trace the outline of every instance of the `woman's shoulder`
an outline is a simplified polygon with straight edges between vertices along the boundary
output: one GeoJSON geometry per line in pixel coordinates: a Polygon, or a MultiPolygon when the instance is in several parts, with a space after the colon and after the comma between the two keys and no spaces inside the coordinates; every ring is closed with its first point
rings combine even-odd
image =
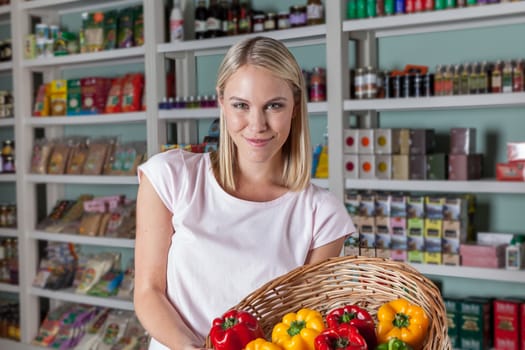
{"type": "Polygon", "coordinates": [[[312,183],[310,183],[303,192],[304,199],[309,200],[314,206],[329,205],[336,205],[340,204],[340,201],[335,194],[327,189],[312,183]]]}
{"type": "Polygon", "coordinates": [[[167,165],[170,166],[181,166],[179,165],[189,166],[196,165],[202,162],[207,162],[210,156],[206,153],[195,153],[183,150],[184,149],[174,149],[158,153],[150,157],[145,163],[152,163],[157,166],[167,165]]]}

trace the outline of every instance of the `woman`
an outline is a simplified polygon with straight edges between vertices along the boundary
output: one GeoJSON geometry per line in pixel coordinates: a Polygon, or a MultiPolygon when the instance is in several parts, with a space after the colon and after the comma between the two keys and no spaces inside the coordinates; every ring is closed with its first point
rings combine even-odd
{"type": "Polygon", "coordinates": [[[196,154],[175,150],[155,155],[139,168],[140,183],[137,198],[136,274],[134,302],[137,315],[153,338],[149,349],[197,349],[203,346],[212,321],[264,283],[304,264],[314,263],[340,254],[345,237],[356,230],[343,205],[329,192],[310,184],[311,161],[312,157],[307,118],[305,86],[301,70],[293,56],[282,43],[269,38],[257,37],[239,42],[228,51],[219,69],[217,91],[220,113],[220,142],[217,154],[196,154]]]}

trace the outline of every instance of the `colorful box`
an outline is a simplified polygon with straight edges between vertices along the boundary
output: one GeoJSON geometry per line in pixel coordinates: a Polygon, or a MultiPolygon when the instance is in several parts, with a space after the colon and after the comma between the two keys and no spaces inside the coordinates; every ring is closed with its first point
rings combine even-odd
{"type": "Polygon", "coordinates": [[[365,154],[369,155],[374,154],[374,129],[358,129],[359,140],[358,145],[358,153],[361,154],[365,154]]]}
{"type": "Polygon", "coordinates": [[[425,208],[426,218],[433,219],[438,219],[442,220],[444,217],[444,210],[445,198],[440,196],[425,196],[425,208]]]}
{"type": "Polygon", "coordinates": [[[392,234],[391,249],[396,250],[406,250],[408,245],[408,240],[406,228],[406,222],[405,218],[396,217],[392,217],[390,220],[390,225],[392,230],[392,234]]]}
{"type": "Polygon", "coordinates": [[[424,251],[424,263],[427,264],[441,265],[442,263],[442,254],[438,252],[430,252],[426,251],[425,253],[424,251]]]}
{"type": "Polygon", "coordinates": [[[443,301],[445,306],[447,319],[447,332],[452,344],[452,348],[455,349],[459,348],[459,325],[461,320],[460,311],[460,307],[461,299],[449,297],[445,297],[443,301]]]}
{"type": "Polygon", "coordinates": [[[442,254],[442,263],[443,265],[452,266],[460,266],[461,264],[461,257],[459,254],[443,253],[442,254]]]}
{"type": "Polygon", "coordinates": [[[376,174],[375,165],[375,155],[361,154],[360,153],[358,160],[359,168],[358,173],[358,177],[361,179],[375,179],[375,172],[376,174]]]}
{"type": "Polygon", "coordinates": [[[393,217],[406,217],[407,215],[407,197],[403,195],[392,195],[391,198],[391,208],[390,215],[393,217]]]}
{"type": "Polygon", "coordinates": [[[405,250],[392,249],[391,252],[391,259],[395,261],[399,261],[403,262],[407,261],[407,251],[405,250]]]}
{"type": "Polygon", "coordinates": [[[375,217],[365,217],[361,216],[359,222],[359,239],[361,248],[375,248],[376,235],[375,228],[376,230],[375,221],[375,217]]]}
{"type": "Polygon", "coordinates": [[[462,301],[460,307],[461,312],[460,331],[460,346],[461,350],[478,349],[482,350],[486,349],[490,349],[492,336],[492,303],[490,299],[484,298],[468,298],[462,301]]]}
{"type": "Polygon", "coordinates": [[[344,243],[344,247],[343,248],[345,257],[346,256],[356,256],[360,254],[359,243],[359,234],[360,233],[356,232],[347,237],[344,243]]]}
{"type": "Polygon", "coordinates": [[[450,254],[459,254],[459,250],[460,244],[465,242],[466,238],[466,232],[461,229],[461,222],[457,221],[444,220],[442,224],[442,233],[443,237],[442,240],[442,252],[450,254]]]}
{"type": "Polygon", "coordinates": [[[471,154],[476,152],[476,128],[452,128],[450,131],[450,154],[471,154]]]}
{"type": "Polygon", "coordinates": [[[508,142],[507,145],[507,161],[511,163],[514,162],[525,162],[525,142],[508,142]]]}
{"type": "Polygon", "coordinates": [[[386,193],[378,193],[375,197],[375,216],[378,217],[389,217],[391,213],[391,203],[392,197],[390,194],[386,193]]]}
{"type": "Polygon", "coordinates": [[[499,181],[525,181],[525,160],[524,162],[506,163],[496,163],[496,179],[499,181]]]}
{"type": "MultiPolygon", "coordinates": [[[[359,215],[359,210],[361,197],[359,193],[354,191],[346,191],[345,194],[345,198],[344,200],[346,208],[349,214],[353,217],[359,215]]],[[[355,222],[354,220],[354,224],[356,224],[355,222]]]]}
{"type": "MultiPolygon", "coordinates": [[[[424,254],[424,252],[420,250],[409,250],[407,253],[407,261],[411,263],[416,263],[423,264],[425,259],[424,254]]],[[[410,241],[410,236],[409,239],[410,241]]]]}
{"type": "Polygon", "coordinates": [[[377,215],[375,220],[376,226],[376,238],[375,245],[376,249],[388,249],[391,247],[392,235],[392,231],[390,223],[390,219],[387,217],[378,217],[377,215]]]}
{"type": "Polygon", "coordinates": [[[460,154],[449,154],[448,168],[448,180],[455,180],[464,181],[469,180],[480,179],[482,175],[482,164],[483,154],[470,154],[466,155],[460,154]]]}
{"type": "Polygon", "coordinates": [[[375,155],[375,178],[388,180],[392,178],[392,156],[390,155],[375,155]]]}
{"type": "Polygon", "coordinates": [[[392,139],[392,129],[384,128],[374,129],[374,144],[375,154],[381,154],[388,155],[393,154],[392,139]]]}
{"type": "Polygon", "coordinates": [[[359,210],[359,214],[360,216],[369,217],[375,217],[376,213],[375,210],[376,204],[375,195],[372,193],[364,193],[360,195],[359,210]]]}
{"type": "Polygon", "coordinates": [[[346,154],[344,155],[343,156],[343,160],[344,178],[349,179],[355,179],[359,178],[359,155],[355,154],[346,154]]]}
{"type": "Polygon", "coordinates": [[[410,218],[424,218],[425,216],[425,197],[421,196],[409,196],[407,200],[407,217],[410,218]]]}
{"type": "Polygon", "coordinates": [[[425,250],[429,252],[442,253],[442,224],[443,224],[442,220],[426,219],[425,218],[424,234],[425,246],[425,250]]]}
{"type": "Polygon", "coordinates": [[[520,307],[522,302],[518,300],[511,300],[495,299],[493,303],[494,325],[493,323],[494,335],[494,347],[498,350],[520,350],[520,307]]]}
{"type": "Polygon", "coordinates": [[[358,129],[344,129],[343,134],[344,139],[343,144],[343,153],[346,154],[358,154],[358,146],[359,134],[358,129]]]}

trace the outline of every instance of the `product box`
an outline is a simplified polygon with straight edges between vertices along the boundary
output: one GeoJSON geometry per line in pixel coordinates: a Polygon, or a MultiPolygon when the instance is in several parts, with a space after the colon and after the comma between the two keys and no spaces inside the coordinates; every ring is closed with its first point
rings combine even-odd
{"type": "Polygon", "coordinates": [[[442,239],[443,235],[442,226],[443,223],[442,220],[425,219],[424,232],[425,249],[427,252],[431,252],[442,253],[442,239]]]}
{"type": "Polygon", "coordinates": [[[493,318],[494,322],[493,326],[494,332],[494,347],[498,350],[520,350],[520,311],[521,301],[519,300],[505,299],[497,299],[493,301],[493,318]]]}
{"type": "Polygon", "coordinates": [[[403,262],[407,261],[407,251],[405,250],[392,249],[391,252],[391,259],[395,261],[399,261],[403,262]]]}
{"type": "Polygon", "coordinates": [[[359,155],[355,154],[345,154],[344,156],[343,154],[343,159],[344,165],[343,163],[344,175],[343,173],[344,178],[349,179],[358,179],[359,177],[359,155]]]}
{"type": "Polygon", "coordinates": [[[378,217],[389,217],[391,212],[391,200],[392,198],[390,194],[381,192],[378,192],[375,197],[375,216],[378,217]]]}
{"type": "Polygon", "coordinates": [[[501,268],[505,266],[505,250],[506,246],[505,244],[497,245],[483,245],[462,243],[460,246],[460,252],[462,261],[462,265],[467,266],[491,268],[501,268]]]}
{"type": "Polygon", "coordinates": [[[443,153],[435,153],[426,155],[427,163],[427,180],[446,180],[448,177],[448,158],[447,154],[443,153]]]}
{"type": "Polygon", "coordinates": [[[375,210],[376,202],[375,198],[375,194],[371,193],[362,193],[360,197],[359,208],[359,214],[360,216],[369,217],[373,217],[376,215],[375,210]]]}
{"type": "Polygon", "coordinates": [[[81,96],[82,98],[81,90],[81,86],[80,79],[71,79],[67,81],[67,108],[66,112],[68,116],[73,116],[81,114],[81,96]]]}
{"type": "Polygon", "coordinates": [[[407,199],[407,217],[410,218],[421,218],[421,219],[425,217],[425,197],[423,196],[409,196],[407,199]]]}
{"type": "Polygon", "coordinates": [[[464,181],[469,180],[480,179],[482,175],[482,164],[483,154],[470,154],[466,155],[460,154],[449,154],[449,159],[448,163],[449,167],[448,172],[448,180],[455,180],[464,181]]]}
{"type": "MultiPolygon", "coordinates": [[[[360,201],[361,197],[359,193],[355,191],[345,191],[345,198],[344,200],[346,208],[350,216],[354,219],[354,216],[355,216],[359,215],[360,201]]],[[[355,219],[353,224],[357,225],[355,221],[355,219]]]]}
{"type": "Polygon", "coordinates": [[[433,129],[410,129],[410,149],[409,154],[414,155],[422,155],[434,152],[435,146],[435,133],[433,129]]]}
{"type": "Polygon", "coordinates": [[[443,265],[452,266],[457,266],[461,265],[461,257],[459,254],[443,253],[442,254],[442,263],[443,265]]]}
{"type": "Polygon", "coordinates": [[[391,257],[391,249],[377,248],[376,249],[376,257],[387,259],[390,259],[391,257]]]}
{"type": "Polygon", "coordinates": [[[427,264],[441,265],[442,263],[442,254],[439,252],[426,252],[428,251],[424,252],[424,263],[427,264]]]}
{"type": "Polygon", "coordinates": [[[442,224],[442,236],[443,234],[442,243],[442,252],[450,254],[459,254],[459,250],[460,244],[465,242],[466,238],[466,232],[461,227],[461,223],[458,221],[444,220],[442,224]]]}
{"type": "Polygon", "coordinates": [[[375,179],[375,172],[376,174],[375,165],[375,155],[364,154],[360,154],[358,158],[359,169],[358,173],[358,177],[361,179],[375,179]]]}
{"type": "Polygon", "coordinates": [[[359,140],[358,147],[358,153],[361,154],[371,155],[374,154],[374,129],[358,129],[359,140]]]}
{"type": "MultiPolygon", "coordinates": [[[[409,250],[407,253],[407,261],[411,263],[416,263],[423,264],[425,259],[424,254],[424,252],[420,250],[409,250]]],[[[409,239],[410,241],[410,236],[409,239]]]]}
{"type": "Polygon", "coordinates": [[[376,257],[376,250],[375,248],[371,248],[361,247],[360,250],[360,254],[361,256],[370,257],[376,257]]]}
{"type": "Polygon", "coordinates": [[[347,237],[344,243],[344,247],[343,248],[345,257],[346,256],[356,256],[360,254],[359,245],[359,234],[360,233],[356,232],[347,237]]]}
{"type": "Polygon", "coordinates": [[[346,154],[358,154],[358,146],[359,134],[358,129],[344,129],[343,134],[344,141],[343,144],[343,153],[346,154]]]}
{"type": "Polygon", "coordinates": [[[411,251],[415,250],[420,251],[425,251],[424,228],[424,220],[417,218],[412,218],[407,220],[407,250],[411,251]]]}
{"type": "Polygon", "coordinates": [[[392,179],[397,180],[408,180],[409,178],[409,155],[393,155],[392,158],[392,179]]]}
{"type": "Polygon", "coordinates": [[[392,232],[391,249],[400,250],[406,250],[408,245],[408,240],[406,228],[406,218],[392,217],[390,221],[392,232]]]}
{"type": "Polygon", "coordinates": [[[459,326],[461,321],[460,310],[461,299],[457,298],[449,297],[444,297],[443,299],[445,307],[447,319],[447,332],[449,337],[451,341],[452,348],[455,349],[459,348],[459,326]]]}
{"type": "Polygon", "coordinates": [[[407,197],[401,194],[397,195],[398,194],[393,194],[391,197],[391,208],[390,215],[393,217],[406,217],[407,215],[407,197]]]}
{"type": "Polygon", "coordinates": [[[509,163],[496,163],[496,179],[499,181],[525,181],[525,161],[521,162],[509,163]]]}
{"type": "Polygon", "coordinates": [[[511,163],[516,162],[525,162],[525,142],[508,142],[507,145],[507,161],[511,163]]]}
{"type": "Polygon", "coordinates": [[[450,131],[450,154],[471,154],[476,152],[476,128],[452,128],[450,131]]]}
{"type": "Polygon", "coordinates": [[[375,178],[388,180],[392,178],[392,156],[390,155],[377,155],[376,153],[375,158],[375,178]]]}
{"type": "Polygon", "coordinates": [[[392,136],[393,136],[393,147],[398,148],[394,150],[393,154],[408,155],[410,154],[410,129],[404,128],[400,128],[402,129],[396,129],[392,136]],[[399,150],[396,153],[395,150],[399,150]]]}
{"type": "Polygon", "coordinates": [[[376,228],[375,223],[375,217],[365,217],[361,216],[359,222],[359,239],[361,248],[375,248],[376,235],[375,228],[376,228]]]}
{"type": "Polygon", "coordinates": [[[411,154],[409,158],[409,180],[427,180],[427,160],[426,155],[420,154],[411,154]]]}
{"type": "Polygon", "coordinates": [[[460,221],[467,217],[469,210],[469,204],[467,198],[456,196],[449,196],[445,198],[443,210],[443,216],[445,220],[456,220],[460,221]]]}
{"type": "Polygon", "coordinates": [[[437,196],[425,196],[425,208],[426,218],[431,219],[444,219],[444,213],[445,197],[437,196]]]}
{"type": "Polygon", "coordinates": [[[389,155],[394,153],[392,145],[392,129],[386,128],[379,128],[374,130],[374,146],[375,154],[389,155]]]}
{"type": "Polygon", "coordinates": [[[483,350],[490,349],[492,342],[492,329],[493,325],[492,318],[492,301],[487,298],[476,298],[468,298],[462,301],[460,307],[461,312],[460,329],[460,349],[464,350],[475,349],[483,350]]]}
{"type": "Polygon", "coordinates": [[[525,302],[523,302],[520,306],[520,316],[521,332],[520,336],[521,342],[521,346],[520,350],[525,350],[525,302]]]}
{"type": "Polygon", "coordinates": [[[390,224],[390,219],[387,217],[377,217],[377,215],[375,219],[376,227],[376,238],[375,245],[376,249],[389,249],[391,246],[392,234],[392,230],[390,224]]]}

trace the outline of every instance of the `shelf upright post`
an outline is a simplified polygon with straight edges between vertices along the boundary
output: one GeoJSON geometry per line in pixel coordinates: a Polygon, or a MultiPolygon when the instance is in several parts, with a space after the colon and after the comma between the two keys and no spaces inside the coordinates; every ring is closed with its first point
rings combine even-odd
{"type": "Polygon", "coordinates": [[[164,12],[166,9],[162,1],[158,1],[148,2],[144,1],[144,22],[145,50],[145,76],[148,78],[145,80],[146,92],[146,123],[147,149],[148,157],[160,152],[160,144],[166,143],[167,133],[166,122],[158,120],[158,104],[160,97],[166,94],[165,87],[166,74],[164,66],[164,56],[157,53],[158,44],[162,43],[164,38],[165,18],[164,12]]]}
{"type": "Polygon", "coordinates": [[[344,197],[343,158],[342,152],[343,148],[343,130],[345,126],[344,121],[343,105],[342,101],[349,96],[348,44],[348,37],[341,29],[344,16],[345,0],[325,1],[326,13],[326,45],[327,83],[327,115],[328,135],[329,163],[329,189],[343,201],[344,197]]]}
{"type": "Polygon", "coordinates": [[[30,169],[30,161],[34,136],[32,127],[23,122],[31,115],[31,104],[33,100],[33,81],[32,72],[28,69],[23,67],[24,38],[30,31],[31,22],[28,14],[21,7],[23,1],[12,1],[11,21],[13,76],[14,103],[15,117],[15,136],[17,152],[16,163],[16,193],[17,205],[21,210],[17,211],[17,217],[19,236],[18,243],[19,257],[23,257],[23,261],[19,259],[20,315],[21,343],[29,344],[37,333],[40,319],[40,305],[38,297],[32,296],[30,290],[38,262],[38,256],[37,241],[30,238],[28,233],[34,228],[37,218],[36,195],[36,185],[28,183],[26,176],[30,169]]]}

